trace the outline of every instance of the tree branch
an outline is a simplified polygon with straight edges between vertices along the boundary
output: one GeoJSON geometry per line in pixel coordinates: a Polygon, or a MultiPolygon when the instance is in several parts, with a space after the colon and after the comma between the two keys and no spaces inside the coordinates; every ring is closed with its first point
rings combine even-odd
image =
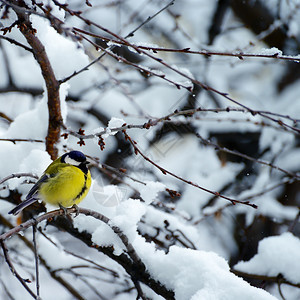
{"type": "Polygon", "coordinates": [[[5,260],[9,267],[13,275],[14,275],[34,299],[37,299],[37,297],[33,291],[28,287],[27,283],[31,281],[28,279],[23,279],[16,270],[13,265],[8,254],[8,250],[4,241],[0,239],[0,243],[2,247],[4,255],[5,260]]]}
{"type": "Polygon", "coordinates": [[[123,132],[125,136],[126,139],[130,142],[134,149],[135,153],[136,154],[140,154],[143,158],[154,166],[161,171],[164,175],[168,174],[173,177],[177,178],[177,179],[195,187],[213,195],[224,199],[230,201],[233,205],[238,204],[243,204],[251,207],[256,209],[258,205],[248,202],[250,201],[242,201],[234,199],[231,198],[220,194],[221,193],[215,192],[200,186],[197,184],[191,181],[185,179],[169,171],[162,167],[157,164],[144,154],[141,151],[136,145],[136,142],[133,140],[131,138],[126,132],[125,129],[123,132]]]}
{"type": "MultiPolygon", "coordinates": [[[[48,132],[46,138],[46,150],[50,155],[53,160],[57,158],[58,154],[58,151],[55,145],[60,139],[60,128],[62,123],[62,119],[60,105],[59,88],[59,84],[56,78],[50,62],[48,58],[47,54],[43,45],[36,35],[36,30],[33,28],[28,15],[13,6],[18,18],[19,29],[26,39],[28,43],[32,48],[33,54],[36,60],[39,64],[41,69],[42,75],[46,84],[48,100],[48,109],[49,115],[48,132]]],[[[18,2],[14,1],[14,5],[18,5],[18,2]]]]}
{"type": "Polygon", "coordinates": [[[288,281],[280,274],[277,276],[271,276],[252,274],[248,273],[232,269],[231,272],[238,276],[254,279],[265,281],[278,282],[281,284],[286,284],[295,287],[300,288],[300,283],[298,283],[296,284],[288,281]]]}
{"type": "Polygon", "coordinates": [[[25,222],[20,225],[13,228],[0,236],[0,242],[4,243],[5,240],[21,231],[23,231],[30,227],[43,221],[48,220],[50,224],[65,230],[88,245],[90,247],[92,247],[105,254],[120,264],[131,277],[145,284],[158,294],[168,299],[174,299],[174,293],[170,291],[159,282],[155,281],[146,270],[145,266],[135,251],[133,247],[129,242],[127,236],[117,227],[110,224],[110,219],[99,213],[88,209],[80,208],[67,208],[67,214],[76,213],[80,213],[97,219],[105,223],[112,228],[112,229],[119,237],[127,249],[127,255],[124,253],[118,256],[114,255],[112,249],[99,246],[92,242],[90,233],[84,232],[80,232],[70,224],[72,222],[64,222],[63,226],[52,219],[57,216],[62,216],[66,213],[61,209],[52,211],[25,222]]]}

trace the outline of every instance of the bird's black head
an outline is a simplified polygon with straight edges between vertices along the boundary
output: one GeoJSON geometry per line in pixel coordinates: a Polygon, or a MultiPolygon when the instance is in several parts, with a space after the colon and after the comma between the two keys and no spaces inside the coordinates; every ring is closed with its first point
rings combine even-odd
{"type": "Polygon", "coordinates": [[[86,165],[89,163],[86,158],[86,157],[82,152],[78,151],[72,151],[67,153],[66,152],[63,156],[62,154],[61,161],[62,163],[66,163],[77,167],[81,169],[84,173],[87,173],[87,169],[88,170],[86,165]]]}

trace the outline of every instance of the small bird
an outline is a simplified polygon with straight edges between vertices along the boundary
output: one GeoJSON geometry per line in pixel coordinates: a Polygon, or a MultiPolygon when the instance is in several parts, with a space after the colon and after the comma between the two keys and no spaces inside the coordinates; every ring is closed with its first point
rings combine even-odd
{"type": "Polygon", "coordinates": [[[91,175],[89,170],[87,167],[88,162],[85,155],[79,151],[73,151],[66,153],[51,163],[37,182],[31,189],[26,197],[26,199],[8,213],[11,214],[16,215],[29,205],[39,200],[49,203],[53,205],[57,205],[62,208],[69,207],[75,205],[75,206],[83,200],[87,194],[91,185],[91,175]]]}

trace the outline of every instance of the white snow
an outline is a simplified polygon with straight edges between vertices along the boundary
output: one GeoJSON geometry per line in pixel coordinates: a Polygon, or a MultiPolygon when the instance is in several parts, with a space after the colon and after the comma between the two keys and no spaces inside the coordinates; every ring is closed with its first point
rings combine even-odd
{"type": "MultiPolygon", "coordinates": [[[[79,206],[96,211],[109,218],[109,224],[81,215],[74,218],[74,227],[80,232],[90,233],[95,246],[113,247],[115,255],[128,254],[121,240],[110,227],[117,226],[128,238],[153,278],[175,292],[176,299],[208,300],[265,299],[281,298],[276,284],[268,286],[265,291],[254,287],[231,273],[227,262],[240,251],[236,233],[256,224],[258,218],[273,223],[281,235],[266,237],[260,241],[257,254],[248,261],[240,261],[234,268],[244,272],[272,277],[282,274],[286,280],[296,284],[300,283],[300,244],[296,226],[294,233],[286,232],[297,215],[299,195],[295,182],[287,184],[288,176],[283,172],[255,162],[245,177],[240,174],[247,165],[243,162],[231,162],[212,146],[202,144],[190,129],[217,144],[223,145],[214,135],[228,133],[257,134],[258,148],[253,155],[290,172],[300,172],[299,133],[262,116],[243,111],[198,112],[192,116],[174,116],[148,129],[139,128],[126,130],[144,155],[170,172],[213,192],[219,192],[234,199],[247,199],[259,206],[257,210],[244,205],[226,206],[231,203],[162,172],[139,155],[132,154],[132,148],[114,129],[126,124],[141,126],[150,120],[155,121],[187,106],[209,108],[240,107],[215,92],[202,90],[194,97],[185,89],[178,89],[158,76],[164,75],[178,83],[193,86],[189,80],[145,55],[140,55],[137,64],[157,75],[145,77],[135,68],[105,55],[101,60],[60,87],[61,112],[64,124],[76,132],[81,126],[87,134],[97,134],[105,129],[105,150],[100,150],[97,137],[85,140],[86,145],[81,147],[73,136],[61,140],[57,146],[60,154],[71,149],[79,150],[98,159],[100,165],[109,162],[117,168],[123,168],[133,179],[123,176],[118,183],[96,168],[92,168],[93,183],[89,193],[79,206]],[[180,197],[171,198],[165,189],[172,189],[181,193],[180,197]],[[239,226],[240,216],[245,220],[245,228],[239,226]],[[163,131],[170,126],[171,132],[163,131]]],[[[40,175],[52,161],[45,147],[49,119],[47,92],[41,70],[32,53],[1,39],[0,56],[0,139],[31,139],[20,142],[0,140],[0,180],[12,174],[23,172],[40,175]],[[6,92],[10,74],[12,83],[9,88],[26,89],[18,92],[6,92]]],[[[263,2],[276,17],[268,32],[285,23],[290,40],[283,50],[269,46],[241,23],[231,10],[227,10],[220,33],[214,40],[212,45],[208,45],[208,32],[218,1],[186,0],[178,1],[138,30],[128,41],[135,45],[179,49],[189,48],[201,51],[224,51],[232,53],[250,53],[271,56],[286,56],[291,52],[294,58],[300,57],[292,45],[299,35],[300,13],[298,0],[283,1],[271,0],[263,2]]],[[[298,63],[276,58],[243,58],[213,55],[208,58],[197,54],[158,52],[153,55],[187,76],[199,80],[251,109],[272,112],[269,116],[299,129],[300,101],[300,88],[299,79],[279,90],[279,86],[289,65],[298,63]]],[[[41,224],[47,235],[56,243],[58,248],[38,233],[38,252],[52,269],[73,285],[87,300],[96,298],[93,288],[100,291],[108,299],[125,300],[137,298],[135,288],[126,294],[119,291],[132,288],[132,283],[123,268],[108,257],[50,226],[41,224]],[[118,273],[114,278],[103,272],[91,275],[87,269],[75,268],[79,275],[72,275],[73,267],[83,263],[63,250],[71,249],[118,273]]],[[[66,34],[59,34],[45,18],[35,15],[30,17],[39,39],[44,46],[57,80],[62,79],[86,66],[100,54],[92,45],[84,41],[80,43],[66,34]]],[[[83,16],[123,37],[169,2],[128,0],[123,3],[92,1],[92,9],[80,0],[67,2],[72,9],[81,10],[83,16]]],[[[6,180],[0,187],[0,215],[15,224],[16,218],[6,214],[14,205],[9,197],[11,191],[19,191],[23,200],[35,180],[23,177],[6,180]]],[[[31,278],[32,287],[35,283],[32,253],[17,237],[6,241],[13,262],[23,278],[31,278]]],[[[0,298],[7,299],[5,288],[13,294],[12,298],[19,300],[31,299],[10,272],[3,259],[0,264],[0,298]]],[[[50,277],[46,268],[41,267],[41,282],[42,298],[48,300],[58,297],[63,300],[71,299],[66,289],[50,277]]],[[[47,0],[52,9],[51,13],[61,20],[67,33],[75,26],[102,35],[103,31],[67,13],[47,0]]],[[[287,300],[300,300],[299,288],[282,285],[282,292],[287,300]]],[[[20,30],[15,26],[5,35],[28,46],[20,30]]],[[[149,288],[142,284],[144,293],[152,299],[162,299],[149,288]]],[[[12,10],[7,19],[1,19],[4,28],[17,19],[12,10]]],[[[33,236],[29,230],[21,234],[30,240],[33,236]]],[[[243,148],[242,141],[236,140],[237,146],[243,148]]],[[[31,8],[33,1],[25,0],[31,8]]]]}
{"type": "Polygon", "coordinates": [[[104,139],[105,138],[111,135],[113,135],[112,136],[118,133],[118,131],[111,131],[111,129],[115,129],[121,127],[123,127],[121,126],[127,123],[122,119],[113,117],[108,123],[108,127],[106,129],[106,134],[103,135],[104,139]]]}
{"type": "Polygon", "coordinates": [[[166,189],[165,185],[160,182],[145,181],[146,185],[142,186],[141,190],[140,188],[140,192],[141,198],[146,202],[144,203],[149,204],[157,198],[159,192],[163,191],[166,189]]]}
{"type": "Polygon", "coordinates": [[[229,267],[224,259],[212,252],[197,251],[189,249],[185,249],[175,246],[171,246],[167,255],[161,251],[155,250],[149,244],[146,249],[139,249],[149,271],[153,276],[166,284],[166,286],[175,291],[175,298],[178,300],[197,299],[219,300],[228,299],[271,299],[277,299],[265,291],[251,286],[247,283],[230,272],[229,267]]]}
{"type": "Polygon", "coordinates": [[[281,274],[285,277],[284,278],[292,283],[298,284],[300,281],[300,239],[289,232],[287,232],[277,236],[273,236],[265,238],[259,242],[258,253],[248,261],[241,261],[233,267],[237,270],[251,274],[265,275],[266,276],[275,277],[281,274]]]}
{"type": "Polygon", "coordinates": [[[55,245],[49,241],[44,237],[40,235],[39,236],[38,240],[39,254],[40,252],[42,258],[46,261],[47,264],[51,269],[53,271],[57,269],[66,268],[70,268],[75,265],[79,263],[79,260],[75,257],[61,250],[63,250],[63,249],[62,245],[60,245],[59,241],[52,237],[52,241],[57,245],[55,245]]]}
{"type": "Polygon", "coordinates": [[[260,50],[258,54],[265,55],[273,56],[274,55],[282,56],[283,52],[282,54],[282,51],[275,47],[271,47],[273,48],[264,48],[260,50]]]}

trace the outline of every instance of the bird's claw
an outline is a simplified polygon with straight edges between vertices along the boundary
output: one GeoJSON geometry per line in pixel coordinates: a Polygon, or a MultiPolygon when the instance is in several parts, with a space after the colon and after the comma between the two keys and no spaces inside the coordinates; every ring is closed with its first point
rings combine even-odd
{"type": "Polygon", "coordinates": [[[72,205],[74,206],[70,207],[75,209],[75,216],[76,218],[79,214],[79,209],[77,205],[75,204],[72,205]]]}
{"type": "Polygon", "coordinates": [[[63,213],[66,217],[67,213],[67,208],[63,206],[60,204],[59,205],[60,209],[64,210],[63,211],[63,213]]]}

